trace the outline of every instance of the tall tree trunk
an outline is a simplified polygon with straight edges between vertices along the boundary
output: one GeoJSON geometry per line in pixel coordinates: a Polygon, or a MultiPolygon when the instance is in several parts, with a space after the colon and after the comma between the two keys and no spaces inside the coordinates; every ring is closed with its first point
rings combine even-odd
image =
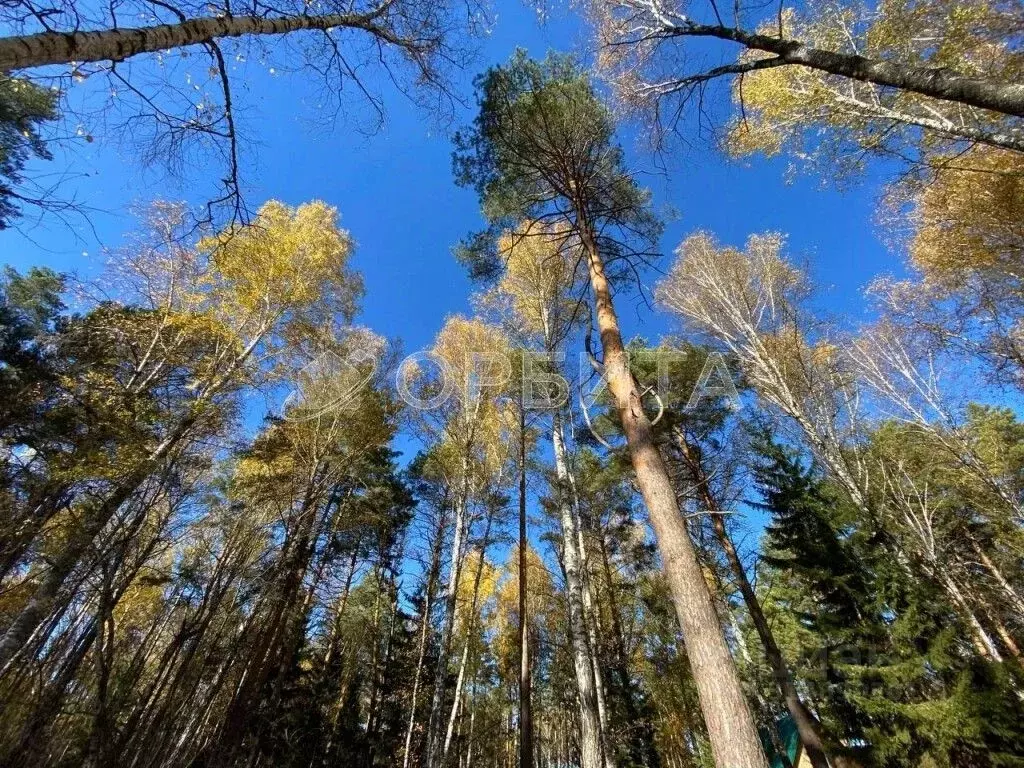
{"type": "Polygon", "coordinates": [[[655,532],[673,602],[684,637],[716,763],[724,768],[769,768],[755,725],[716,613],[711,595],[682,515],[666,465],[655,442],[651,424],[642,407],[641,395],[630,369],[601,256],[592,230],[585,216],[585,207],[576,202],[575,207],[579,221],[581,239],[587,255],[591,285],[604,356],[605,373],[626,437],[635,474],[655,532]]]}
{"type": "MultiPolygon", "coordinates": [[[[569,477],[572,490],[571,521],[575,529],[575,540],[577,544],[583,614],[588,643],[587,643],[595,686],[602,755],[605,768],[617,768],[612,741],[606,683],[602,667],[600,650],[601,646],[600,639],[603,635],[600,613],[595,603],[586,541],[583,529],[579,500],[575,490],[573,477],[570,472],[569,477]]],[[[644,757],[639,761],[640,765],[651,765],[648,759],[650,750],[633,750],[634,755],[644,757]]],[[[636,739],[630,738],[631,750],[636,744],[636,739]]],[[[630,728],[630,733],[636,733],[635,729],[630,728]]]]}
{"type": "MultiPolygon", "coordinates": [[[[624,708],[626,720],[634,725],[629,730],[629,748],[636,764],[648,768],[659,768],[660,758],[655,741],[652,719],[640,711],[634,686],[629,669],[629,662],[621,620],[621,616],[607,547],[603,533],[590,520],[589,526],[601,557],[601,566],[607,592],[604,598],[608,608],[610,639],[614,662],[612,666],[618,695],[624,708]]],[[[579,511],[581,520],[587,519],[581,507],[579,511]]],[[[600,611],[595,608],[595,621],[600,615],[600,611]]],[[[600,646],[595,643],[595,650],[600,646]]]]}
{"type": "Polygon", "coordinates": [[[933,577],[946,593],[970,630],[972,642],[980,656],[994,662],[1001,662],[1003,659],[993,640],[979,620],[953,578],[940,565],[930,568],[933,577]]]}
{"type": "Polygon", "coordinates": [[[728,533],[722,511],[710,487],[711,478],[705,470],[699,453],[689,442],[682,430],[676,427],[674,431],[675,443],[703,506],[709,514],[714,533],[729,565],[731,573],[743,599],[786,707],[797,728],[800,739],[814,768],[829,768],[821,725],[800,699],[789,670],[742,562],[728,533]]]}
{"type": "Polygon", "coordinates": [[[481,543],[479,560],[474,577],[469,615],[466,624],[466,637],[457,675],[453,700],[440,759],[442,764],[449,754],[465,683],[465,675],[476,626],[477,612],[479,597],[479,590],[485,565],[487,551],[490,541],[490,535],[493,519],[493,511],[488,509],[483,537],[481,543]]]}
{"type": "MultiPolygon", "coordinates": [[[[524,399],[520,390],[519,413],[519,521],[518,585],[519,637],[519,741],[520,745],[519,768],[533,768],[532,677],[532,668],[529,643],[527,533],[526,422],[524,399]]],[[[583,768],[591,768],[585,762],[583,768]]]]}
{"type": "Polygon", "coordinates": [[[590,645],[584,612],[582,575],[576,523],[569,493],[569,474],[560,412],[553,416],[552,441],[557,479],[561,487],[559,494],[559,506],[562,535],[562,562],[566,580],[566,589],[569,614],[569,632],[576,678],[580,713],[580,768],[602,768],[601,724],[597,696],[597,685],[593,660],[594,650],[590,645]]]}
{"type": "Polygon", "coordinates": [[[82,529],[73,533],[61,551],[46,570],[31,597],[15,618],[0,640],[0,676],[17,653],[27,646],[33,635],[47,619],[66,580],[78,564],[94,539],[113,517],[115,513],[134,493],[150,474],[149,461],[143,469],[137,470],[124,480],[108,498],[86,513],[82,529]]]}
{"type": "Polygon", "coordinates": [[[466,535],[469,497],[469,462],[468,457],[469,445],[467,441],[462,459],[462,469],[461,488],[454,501],[452,553],[443,608],[442,626],[427,735],[426,768],[438,768],[441,762],[440,728],[444,696],[444,686],[453,633],[458,586],[462,563],[463,540],[466,535]]]}
{"type": "Polygon", "coordinates": [[[446,521],[446,511],[443,505],[438,512],[438,523],[432,544],[431,558],[425,580],[423,605],[420,632],[420,638],[410,706],[409,719],[405,737],[403,759],[403,768],[409,768],[411,756],[413,734],[416,720],[417,702],[430,630],[430,621],[433,604],[433,596],[440,570],[440,559],[446,521]]]}
{"type": "Polygon", "coordinates": [[[991,559],[974,536],[970,536],[972,547],[979,558],[980,563],[996,582],[1018,615],[1018,619],[1024,619],[1024,601],[1016,590],[1009,582],[999,568],[991,559]]]}
{"type": "Polygon", "coordinates": [[[65,582],[89,548],[95,538],[111,520],[119,509],[130,499],[161,464],[183,442],[196,421],[198,410],[180,421],[153,451],[131,472],[114,487],[104,500],[85,512],[81,529],[72,533],[61,552],[51,563],[30,598],[0,639],[0,676],[18,652],[27,645],[32,636],[49,615],[65,582]]]}
{"type": "Polygon", "coordinates": [[[278,35],[305,30],[326,30],[337,27],[363,29],[388,42],[398,42],[395,34],[376,24],[382,11],[365,14],[338,14],[312,15],[298,14],[276,18],[257,16],[231,16],[190,18],[175,24],[164,24],[147,27],[112,29],[97,31],[49,32],[0,38],[0,72],[56,64],[101,62],[105,61],[118,62],[139,54],[178,48],[211,42],[219,38],[255,35],[278,35]]]}
{"type": "Polygon", "coordinates": [[[383,661],[379,670],[375,670],[374,683],[374,693],[371,697],[370,712],[367,723],[367,734],[369,742],[369,750],[367,765],[371,767],[374,765],[381,727],[381,700],[380,691],[389,678],[393,658],[394,640],[398,622],[399,612],[400,585],[398,581],[397,568],[402,559],[404,548],[404,540],[399,543],[397,551],[388,566],[389,575],[388,584],[390,595],[390,615],[384,645],[383,661]]]}

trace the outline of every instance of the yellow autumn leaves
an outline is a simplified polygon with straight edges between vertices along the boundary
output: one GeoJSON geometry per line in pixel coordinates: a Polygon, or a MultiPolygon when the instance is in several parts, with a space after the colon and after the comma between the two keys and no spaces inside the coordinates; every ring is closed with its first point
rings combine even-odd
{"type": "Polygon", "coordinates": [[[318,200],[291,208],[277,201],[270,201],[260,208],[254,220],[245,226],[234,227],[199,242],[199,249],[209,252],[215,272],[211,277],[231,292],[234,303],[243,310],[251,312],[273,305],[283,311],[311,306],[333,293],[350,315],[359,295],[359,285],[346,272],[353,245],[349,233],[339,228],[337,210],[318,200]]]}

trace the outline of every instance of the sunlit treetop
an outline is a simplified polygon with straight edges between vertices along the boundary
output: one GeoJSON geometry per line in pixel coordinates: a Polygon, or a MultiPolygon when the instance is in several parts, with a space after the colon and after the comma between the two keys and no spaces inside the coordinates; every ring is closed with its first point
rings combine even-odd
{"type": "Polygon", "coordinates": [[[498,243],[498,251],[505,261],[505,268],[496,287],[496,293],[509,301],[519,326],[527,333],[555,343],[563,338],[573,324],[579,321],[580,310],[577,295],[583,275],[580,263],[580,250],[578,241],[564,224],[545,225],[536,222],[521,224],[516,230],[503,232],[498,243]]]}
{"type": "Polygon", "coordinates": [[[638,186],[626,168],[622,149],[614,141],[615,122],[610,111],[599,99],[588,76],[571,57],[552,53],[540,61],[532,60],[520,48],[506,64],[489,69],[476,80],[479,111],[471,127],[455,135],[454,167],[457,183],[477,190],[484,216],[492,228],[468,239],[458,252],[474,278],[493,278],[500,274],[502,262],[496,246],[500,235],[524,222],[531,226],[561,222],[571,229],[587,225],[599,234],[600,244],[609,256],[623,251],[629,242],[650,246],[662,229],[649,209],[650,193],[638,186]]]}
{"type": "MultiPolygon", "coordinates": [[[[982,135],[1024,146],[1019,123],[1004,116],[902,90],[889,89],[800,66],[780,66],[749,72],[733,80],[731,93],[738,112],[729,125],[726,148],[733,155],[788,153],[798,161],[819,160],[848,172],[860,170],[867,157],[882,153],[905,159],[915,159],[914,146],[925,155],[982,135]]],[[[946,68],[959,73],[1017,83],[1024,74],[1024,57],[1014,39],[1019,32],[1013,3],[887,0],[875,7],[815,1],[801,12],[788,8],[758,28],[764,35],[782,35],[820,48],[913,65],[946,68]]],[[[771,58],[764,51],[744,50],[740,62],[771,58]]]]}

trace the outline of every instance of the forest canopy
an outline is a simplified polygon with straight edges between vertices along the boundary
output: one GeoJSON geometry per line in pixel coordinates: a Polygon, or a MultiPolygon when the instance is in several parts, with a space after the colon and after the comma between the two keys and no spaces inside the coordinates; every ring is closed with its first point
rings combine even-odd
{"type": "Polygon", "coordinates": [[[7,245],[0,281],[0,766],[508,768],[1010,768],[1024,765],[1024,11],[1018,2],[899,0],[724,5],[654,0],[593,0],[564,7],[395,0],[18,2],[0,8],[0,232],[7,245]],[[318,120],[311,140],[295,126],[310,105],[318,120]],[[79,257],[84,236],[100,243],[102,258],[79,257]],[[567,29],[565,50],[546,50],[567,29]]]}

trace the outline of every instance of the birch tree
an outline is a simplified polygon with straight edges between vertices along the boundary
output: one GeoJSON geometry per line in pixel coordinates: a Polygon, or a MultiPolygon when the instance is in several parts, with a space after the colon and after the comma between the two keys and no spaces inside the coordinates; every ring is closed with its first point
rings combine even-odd
{"type": "MultiPolygon", "coordinates": [[[[511,304],[512,323],[544,356],[536,363],[557,372],[568,336],[580,321],[579,303],[574,297],[580,280],[576,275],[579,245],[565,227],[526,223],[513,232],[503,234],[497,248],[506,268],[495,290],[511,304]]],[[[563,404],[556,401],[552,415],[551,438],[558,487],[555,491],[561,529],[560,556],[565,574],[569,624],[580,711],[580,735],[581,765],[586,768],[614,765],[599,657],[596,650],[592,594],[574,480],[571,473],[564,425],[563,404]]],[[[553,394],[557,398],[563,394],[545,392],[541,397],[553,394]]],[[[524,369],[524,387],[529,380],[524,369]]]]}
{"type": "MultiPolygon", "coordinates": [[[[994,644],[957,586],[942,569],[935,545],[931,505],[925,489],[916,485],[909,497],[898,492],[898,503],[876,500],[873,489],[882,483],[892,491],[902,487],[884,481],[894,467],[865,454],[865,439],[869,432],[862,410],[862,393],[867,382],[857,374],[855,365],[826,334],[812,338],[813,321],[801,308],[809,287],[802,272],[781,258],[782,239],[776,235],[751,237],[745,252],[719,247],[706,235],[695,235],[680,246],[680,258],[657,292],[662,302],[735,355],[750,385],[765,402],[798,427],[798,434],[866,518],[894,537],[892,543],[906,568],[922,567],[925,576],[938,584],[965,623],[982,655],[998,659],[994,644]]],[[[912,387],[906,396],[914,398],[912,387]]]]}
{"type": "Polygon", "coordinates": [[[885,135],[866,128],[872,123],[897,129],[920,128],[942,139],[965,140],[1021,150],[1020,117],[1024,116],[1024,93],[1018,85],[1020,58],[1014,48],[1014,3],[964,6],[951,3],[884,3],[874,10],[838,3],[817,4],[800,12],[782,7],[769,15],[743,4],[729,10],[734,18],[727,22],[716,2],[695,10],[690,4],[655,0],[599,0],[590,6],[601,51],[600,66],[625,102],[650,109],[671,128],[683,117],[682,104],[702,95],[705,84],[720,77],[736,78],[735,95],[742,113],[733,131],[739,141],[772,149],[815,124],[830,124],[859,137],[868,149],[888,140],[885,135]],[[686,44],[696,47],[700,40],[716,40],[740,46],[740,53],[733,62],[691,70],[686,44]]]}
{"type": "MultiPolygon", "coordinates": [[[[0,644],[0,666],[9,662],[47,618],[59,591],[97,534],[140,486],[192,439],[204,413],[215,407],[251,377],[272,373],[275,360],[279,359],[286,339],[299,340],[302,333],[330,331],[350,316],[362,287],[358,277],[346,267],[351,245],[346,233],[337,227],[335,210],[318,203],[291,210],[276,202],[263,207],[257,224],[224,232],[200,241],[192,251],[164,242],[125,265],[127,278],[148,300],[149,323],[132,360],[115,383],[126,395],[141,391],[157,378],[169,376],[177,394],[163,426],[146,445],[135,446],[133,460],[116,472],[97,502],[91,504],[73,538],[38,582],[31,597],[5,631],[0,644]],[[199,368],[188,380],[179,380],[180,356],[199,335],[207,339],[199,368]]],[[[17,536],[25,547],[56,505],[44,501],[25,520],[17,536]]],[[[55,489],[54,496],[77,495],[74,486],[55,489]]]]}
{"type": "Polygon", "coordinates": [[[511,372],[506,343],[499,330],[481,322],[456,316],[449,320],[439,334],[432,350],[432,360],[437,369],[428,371],[425,364],[418,369],[408,368],[403,371],[408,386],[416,386],[421,398],[438,398],[437,407],[423,413],[424,425],[438,437],[433,466],[452,490],[452,539],[442,612],[439,651],[427,732],[426,764],[432,768],[441,764],[447,751],[442,727],[445,680],[455,625],[456,609],[468,538],[473,521],[472,506],[501,473],[507,457],[498,438],[504,417],[497,399],[509,384],[511,372]]]}
{"type": "MultiPolygon", "coordinates": [[[[476,24],[483,20],[483,9],[475,4],[425,2],[418,0],[287,2],[268,6],[259,2],[211,4],[189,1],[169,3],[134,2],[114,8],[67,3],[49,4],[27,0],[6,6],[0,16],[5,36],[0,38],[0,72],[40,78],[67,94],[75,82],[102,81],[99,98],[107,98],[102,114],[112,137],[135,138],[139,155],[172,170],[197,155],[221,168],[203,219],[225,216],[241,224],[252,215],[244,195],[246,129],[234,65],[259,56],[261,51],[285,48],[307,76],[323,78],[325,97],[336,113],[342,110],[349,87],[366,98],[377,122],[383,117],[383,99],[364,70],[369,65],[410,95],[420,94],[448,94],[447,76],[463,63],[476,24]],[[180,69],[172,65],[175,57],[199,56],[203,64],[187,67],[185,87],[179,86],[180,69]]],[[[50,116],[46,108],[24,113],[27,120],[50,116]]],[[[81,105],[64,98],[61,111],[75,112],[81,105]]],[[[89,123],[88,140],[104,126],[89,123]]]]}

